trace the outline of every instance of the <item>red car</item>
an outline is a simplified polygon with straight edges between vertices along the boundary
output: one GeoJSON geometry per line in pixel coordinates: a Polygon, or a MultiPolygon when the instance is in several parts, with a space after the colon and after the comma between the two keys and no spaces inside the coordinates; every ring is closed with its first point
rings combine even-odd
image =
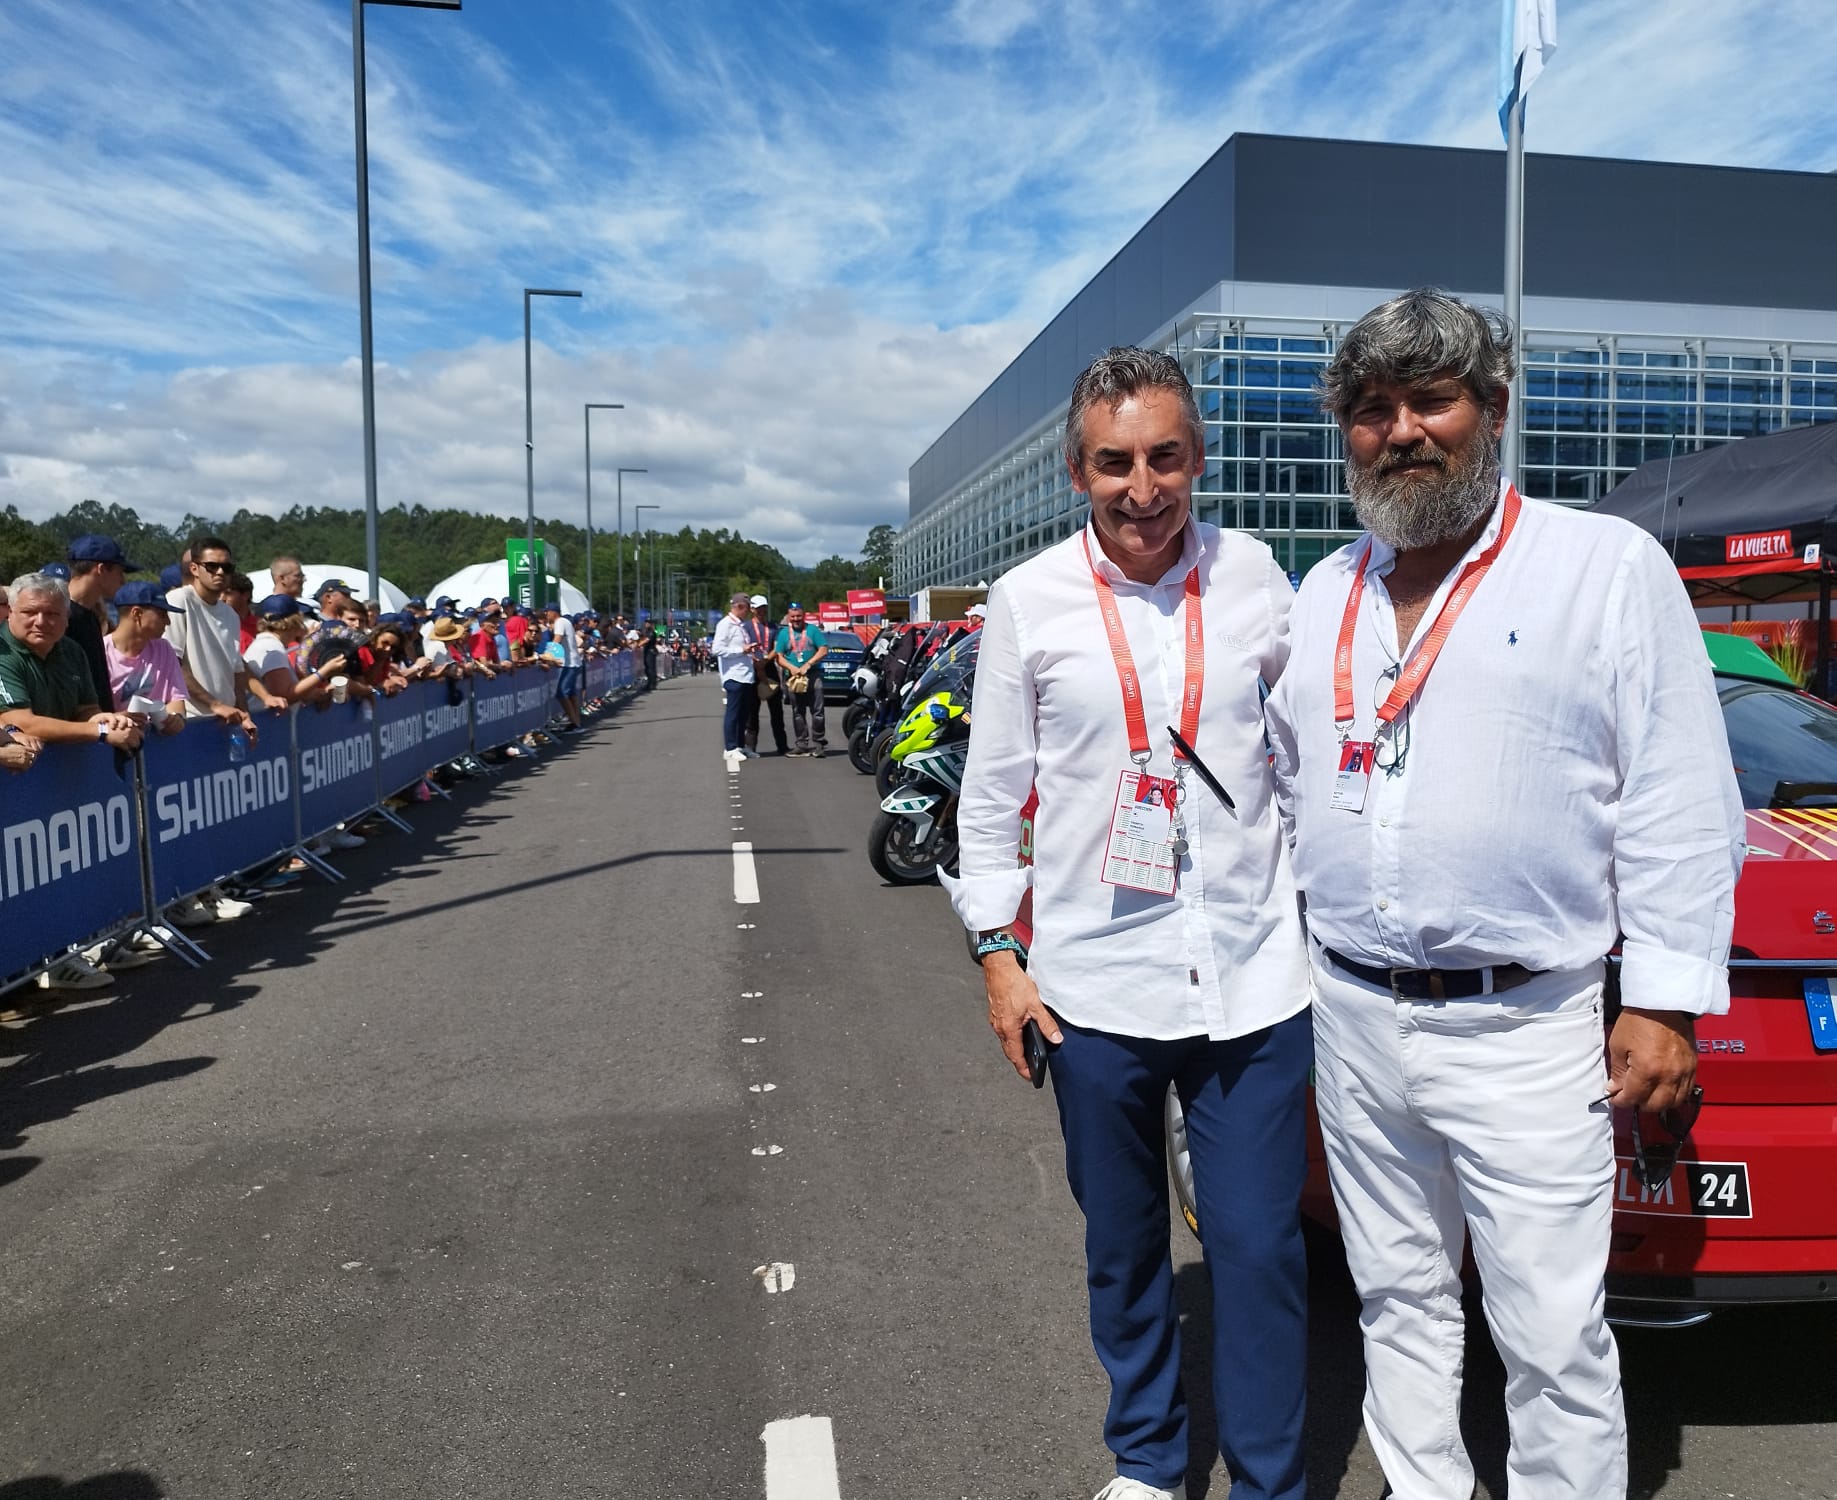
{"type": "MultiPolygon", "coordinates": [[[[1837,1300],[1837,887],[1837,709],[1801,691],[1756,645],[1738,637],[1706,633],[1748,825],[1748,849],[1736,900],[1729,1013],[1698,1021],[1699,1074],[1705,1102],[1665,1186],[1652,1193],[1635,1174],[1631,1112],[1616,1112],[1616,1216],[1606,1277],[1613,1321],[1679,1327],[1705,1321],[1716,1308],[1742,1304],[1837,1300]]],[[[1309,1174],[1302,1205],[1309,1217],[1332,1226],[1334,1214],[1317,1120],[1309,1109],[1309,1174]]],[[[1190,1184],[1183,1180],[1183,1132],[1170,1094],[1171,1155],[1177,1196],[1196,1233],[1190,1184]]],[[[1033,803],[1023,811],[1022,859],[1031,859],[1033,803]]],[[[1016,926],[1024,942],[1031,939],[1029,899],[1016,926]]],[[[1648,1122],[1646,1140],[1664,1133],[1648,1122]]]]}

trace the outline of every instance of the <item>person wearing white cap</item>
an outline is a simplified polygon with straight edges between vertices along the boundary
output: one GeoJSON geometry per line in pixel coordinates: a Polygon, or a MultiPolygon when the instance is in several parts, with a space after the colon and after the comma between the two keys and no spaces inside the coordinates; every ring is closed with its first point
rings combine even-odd
{"type": "Polygon", "coordinates": [[[980,604],[973,604],[965,612],[969,630],[974,631],[981,628],[986,618],[986,608],[980,604]]]}
{"type": "Polygon", "coordinates": [[[752,616],[748,629],[750,640],[756,648],[755,661],[755,696],[748,710],[743,732],[743,743],[746,750],[757,752],[760,723],[760,705],[764,703],[768,712],[776,754],[782,757],[786,754],[788,745],[784,712],[783,684],[778,664],[773,654],[774,628],[770,621],[769,598],[761,593],[750,596],[752,616]]]}
{"type": "Polygon", "coordinates": [[[724,726],[724,757],[731,770],[742,759],[756,758],[756,753],[742,747],[742,734],[749,703],[754,702],[755,667],[754,648],[750,638],[748,620],[751,599],[743,591],[731,595],[729,611],[715,627],[713,649],[717,657],[725,699],[724,726]]]}

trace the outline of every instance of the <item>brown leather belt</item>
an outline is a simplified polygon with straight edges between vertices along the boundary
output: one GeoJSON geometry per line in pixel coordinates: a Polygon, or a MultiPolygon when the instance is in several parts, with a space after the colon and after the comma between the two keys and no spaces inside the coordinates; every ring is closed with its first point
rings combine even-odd
{"type": "Polygon", "coordinates": [[[1447,970],[1375,967],[1354,961],[1323,945],[1322,952],[1335,966],[1371,985],[1389,990],[1395,1000],[1427,1000],[1436,1001],[1478,997],[1488,993],[1487,978],[1491,978],[1490,993],[1498,993],[1520,986],[1535,977],[1536,972],[1515,963],[1467,970],[1447,970]]]}

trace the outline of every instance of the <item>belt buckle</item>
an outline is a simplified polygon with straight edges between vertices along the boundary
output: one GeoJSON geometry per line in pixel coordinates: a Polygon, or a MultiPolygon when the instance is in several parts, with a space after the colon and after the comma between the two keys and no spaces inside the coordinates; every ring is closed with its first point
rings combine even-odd
{"type": "Polygon", "coordinates": [[[1439,972],[1431,969],[1394,969],[1389,970],[1389,979],[1394,1001],[1426,999],[1439,1001],[1447,999],[1439,972]],[[1400,987],[1400,982],[1426,975],[1426,995],[1405,994],[1400,987]]]}

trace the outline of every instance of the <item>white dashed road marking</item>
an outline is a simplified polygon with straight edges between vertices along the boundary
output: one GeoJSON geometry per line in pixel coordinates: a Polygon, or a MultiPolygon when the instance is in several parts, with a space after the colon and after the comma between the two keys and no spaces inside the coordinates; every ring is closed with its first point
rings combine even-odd
{"type": "Polygon", "coordinates": [[[758,904],[760,899],[758,881],[753,858],[753,847],[749,840],[732,844],[734,900],[739,904],[758,904]]]}
{"type": "Polygon", "coordinates": [[[767,1294],[774,1294],[791,1291],[795,1284],[795,1267],[790,1263],[774,1262],[754,1268],[752,1275],[761,1281],[767,1294]]]}
{"type": "Polygon", "coordinates": [[[840,1500],[832,1423],[828,1417],[803,1416],[768,1423],[761,1434],[766,1448],[765,1476],[767,1500],[840,1500]]]}

